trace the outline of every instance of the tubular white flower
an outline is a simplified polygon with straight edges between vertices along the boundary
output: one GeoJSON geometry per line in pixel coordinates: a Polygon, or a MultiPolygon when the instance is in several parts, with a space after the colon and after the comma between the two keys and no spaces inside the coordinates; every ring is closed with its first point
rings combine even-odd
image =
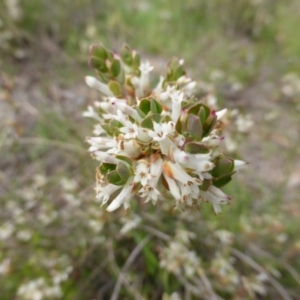
{"type": "Polygon", "coordinates": [[[99,117],[98,112],[97,114],[92,106],[88,106],[88,110],[82,113],[84,114],[81,114],[85,117],[93,118],[94,119],[98,121],[99,121],[103,120],[99,117]]]}
{"type": "Polygon", "coordinates": [[[110,103],[114,106],[119,109],[126,114],[130,116],[137,121],[140,122],[142,121],[142,118],[141,118],[136,110],[125,103],[117,101],[113,101],[115,102],[110,103]]]}
{"type": "Polygon", "coordinates": [[[136,138],[138,135],[138,126],[135,124],[129,121],[125,121],[124,127],[120,128],[120,132],[124,133],[124,138],[127,139],[136,138]]]}
{"type": "Polygon", "coordinates": [[[151,200],[154,205],[156,203],[158,198],[161,194],[157,188],[156,189],[157,185],[159,179],[160,179],[162,173],[162,169],[163,161],[160,157],[158,158],[154,156],[156,155],[152,155],[150,158],[150,177],[147,184],[143,186],[139,192],[140,196],[142,197],[146,197],[145,202],[149,202],[151,200]]]}
{"type": "Polygon", "coordinates": [[[119,154],[123,154],[131,158],[136,158],[140,155],[141,151],[140,145],[138,143],[135,139],[132,139],[128,140],[120,140],[118,143],[119,154]]]}
{"type": "Polygon", "coordinates": [[[194,92],[196,85],[196,81],[190,81],[192,82],[187,83],[183,88],[184,91],[186,96],[189,97],[191,97],[194,93],[194,92]]]}
{"type": "MultiPolygon", "coordinates": [[[[158,142],[163,140],[170,134],[175,130],[171,128],[173,127],[168,124],[171,122],[167,123],[159,124],[155,122],[153,122],[153,124],[154,130],[149,130],[148,132],[149,136],[153,138],[154,141],[158,141],[158,142]]],[[[173,125],[174,127],[174,124],[173,125]]]]}
{"type": "Polygon", "coordinates": [[[116,191],[122,187],[116,185],[110,184],[103,188],[99,187],[96,188],[96,201],[102,203],[102,205],[106,204],[112,194],[116,191]]]}
{"type": "Polygon", "coordinates": [[[164,174],[165,174],[171,178],[175,179],[184,184],[191,183],[198,184],[198,185],[202,183],[202,181],[195,177],[192,177],[189,175],[187,173],[178,163],[173,163],[169,161],[164,161],[163,166],[164,174]]]}
{"type": "Polygon", "coordinates": [[[200,194],[204,199],[212,204],[215,212],[217,214],[221,213],[221,209],[220,205],[225,205],[230,203],[228,202],[232,199],[224,193],[219,189],[211,185],[207,191],[201,191],[200,189],[200,194]]]}
{"type": "Polygon", "coordinates": [[[139,160],[137,164],[135,173],[134,182],[140,182],[142,185],[143,186],[147,185],[148,180],[152,178],[151,174],[150,173],[150,169],[149,162],[145,160],[139,160]]]}
{"type": "Polygon", "coordinates": [[[100,150],[106,149],[115,148],[117,144],[115,140],[110,138],[100,137],[89,137],[88,136],[87,141],[91,146],[89,149],[89,151],[93,152],[93,151],[102,149],[100,150]]]}
{"type": "Polygon", "coordinates": [[[173,122],[177,122],[178,118],[180,117],[181,111],[181,104],[184,98],[184,96],[183,92],[179,91],[175,91],[170,94],[170,95],[172,102],[172,113],[171,115],[173,122]]]}
{"type": "Polygon", "coordinates": [[[130,199],[133,195],[132,191],[133,187],[132,185],[133,179],[133,177],[130,177],[124,186],[122,190],[118,196],[113,200],[107,208],[106,210],[110,212],[115,210],[119,208],[122,204],[126,210],[127,209],[129,208],[129,203],[130,199]]]}
{"type": "Polygon", "coordinates": [[[86,84],[90,87],[98,90],[106,96],[114,96],[114,95],[110,90],[108,86],[95,78],[91,76],[86,76],[85,79],[86,84]]]}
{"type": "Polygon", "coordinates": [[[140,68],[139,68],[141,72],[140,83],[140,87],[142,95],[139,96],[144,96],[145,94],[145,93],[149,87],[149,74],[153,69],[153,67],[148,61],[144,63],[141,63],[140,68]]]}
{"type": "Polygon", "coordinates": [[[152,139],[148,134],[148,130],[147,128],[137,127],[138,132],[137,139],[138,139],[143,142],[147,142],[146,143],[150,141],[152,139]]]}
{"type": "Polygon", "coordinates": [[[117,115],[113,118],[118,121],[124,125],[126,124],[126,117],[120,109],[117,109],[117,113],[116,111],[117,115]]]}
{"type": "Polygon", "coordinates": [[[199,187],[193,184],[183,184],[179,182],[178,183],[179,187],[181,191],[182,199],[182,203],[187,204],[185,205],[192,206],[193,204],[193,199],[198,199],[199,197],[199,187]]]}
{"type": "Polygon", "coordinates": [[[153,140],[158,142],[160,146],[161,150],[161,152],[165,155],[167,155],[171,145],[173,143],[169,140],[168,135],[171,135],[174,131],[174,124],[175,123],[171,122],[160,124],[153,122],[154,130],[155,131],[151,130],[148,131],[148,135],[153,138],[153,140]]]}
{"type": "MultiPolygon", "coordinates": [[[[95,107],[99,108],[108,113],[109,114],[113,115],[115,114],[117,110],[116,107],[111,105],[110,103],[106,102],[97,102],[99,101],[95,102],[95,107]]],[[[103,117],[105,118],[103,113],[102,116],[103,117]]]]}
{"type": "Polygon", "coordinates": [[[224,137],[219,137],[218,135],[214,134],[210,134],[209,136],[203,139],[201,143],[208,147],[213,148],[218,146],[224,139],[224,137]]]}
{"type": "Polygon", "coordinates": [[[96,124],[94,127],[93,134],[97,135],[98,136],[106,132],[105,131],[102,127],[101,124],[96,124]]]}
{"type": "Polygon", "coordinates": [[[155,186],[149,185],[145,185],[140,189],[139,194],[142,198],[146,198],[145,201],[145,203],[149,202],[151,200],[153,204],[156,204],[157,201],[159,196],[161,195],[160,193],[155,186]]]}
{"type": "Polygon", "coordinates": [[[150,165],[150,173],[153,179],[152,178],[152,182],[157,182],[159,178],[161,175],[163,168],[163,162],[162,158],[155,159],[154,156],[150,157],[151,164],[150,165]],[[152,157],[153,159],[151,162],[152,157]]]}
{"type": "Polygon", "coordinates": [[[217,119],[218,120],[219,120],[227,113],[227,109],[226,108],[222,110],[221,110],[217,112],[216,111],[217,119]]]}
{"type": "Polygon", "coordinates": [[[171,178],[163,172],[165,178],[168,184],[170,193],[172,194],[178,204],[179,200],[180,202],[181,196],[180,190],[175,180],[171,178]]]}
{"type": "Polygon", "coordinates": [[[169,86],[168,84],[166,91],[161,93],[160,94],[159,96],[160,100],[164,102],[165,101],[170,99],[170,97],[171,93],[175,90],[175,86],[169,86]]]}
{"type": "Polygon", "coordinates": [[[184,151],[183,151],[179,149],[174,145],[173,144],[170,148],[169,153],[169,157],[170,157],[172,161],[182,163],[180,164],[184,164],[188,163],[189,159],[190,159],[190,155],[184,151]]]}
{"type": "Polygon", "coordinates": [[[95,151],[91,153],[95,156],[95,158],[98,160],[102,162],[104,161],[104,162],[116,164],[120,161],[113,156],[106,152],[100,151],[95,151]]]}
{"type": "Polygon", "coordinates": [[[234,160],[234,168],[235,170],[238,169],[242,168],[248,164],[249,163],[239,160],[234,160]]]}
{"type": "Polygon", "coordinates": [[[153,91],[154,95],[158,95],[162,93],[163,91],[163,83],[165,78],[162,76],[161,75],[159,81],[157,85],[154,89],[153,91]]]}

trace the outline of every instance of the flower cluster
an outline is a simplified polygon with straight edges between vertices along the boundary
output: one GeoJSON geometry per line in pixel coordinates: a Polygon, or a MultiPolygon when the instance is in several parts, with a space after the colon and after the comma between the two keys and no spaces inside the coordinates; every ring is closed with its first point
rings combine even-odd
{"type": "Polygon", "coordinates": [[[189,78],[184,70],[182,60],[172,59],[168,65],[166,75],[155,82],[149,76],[153,68],[148,62],[141,62],[140,56],[127,46],[123,47],[119,56],[107,50],[101,45],[95,45],[90,48],[90,66],[94,68],[100,80],[90,76],[86,77],[87,85],[100,91],[102,95],[101,101],[97,101],[84,112],[84,116],[94,118],[97,122],[93,132],[95,136],[87,138],[93,157],[101,162],[97,169],[96,198],[102,205],[107,204],[107,211],[114,211],[123,205],[126,210],[130,205],[130,201],[133,197],[154,203],[164,199],[173,199],[176,208],[181,208],[197,206],[203,201],[211,202],[216,214],[221,212],[220,206],[229,203],[231,198],[224,193],[220,188],[229,182],[236,169],[246,163],[231,159],[221,154],[218,148],[223,139],[219,134],[222,126],[220,119],[226,114],[226,109],[215,111],[194,96],[196,83],[189,78]]]}

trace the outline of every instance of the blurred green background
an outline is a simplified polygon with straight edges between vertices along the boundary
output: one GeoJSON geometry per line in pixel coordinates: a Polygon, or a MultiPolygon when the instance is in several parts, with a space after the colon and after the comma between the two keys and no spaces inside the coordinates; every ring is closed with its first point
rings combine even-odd
{"type": "Polygon", "coordinates": [[[60,0],[55,2],[40,0],[21,1],[15,0],[0,0],[0,206],[0,298],[4,300],[19,299],[165,299],[300,299],[300,243],[298,219],[300,215],[299,196],[300,184],[299,125],[300,103],[300,2],[296,0],[180,0],[124,1],[60,0]],[[183,58],[189,75],[197,80],[203,93],[212,93],[217,96],[219,106],[237,110],[253,120],[254,126],[246,132],[235,131],[237,123],[234,118],[226,130],[227,151],[251,164],[237,175],[226,191],[235,198],[230,207],[223,209],[223,215],[214,217],[211,207],[204,204],[200,211],[175,214],[160,207],[145,206],[142,211],[122,212],[107,215],[94,200],[94,171],[97,165],[86,151],[85,137],[91,135],[92,124],[81,116],[87,105],[98,99],[99,95],[85,86],[83,77],[94,72],[87,67],[88,48],[91,44],[100,42],[116,53],[125,42],[142,54],[143,59],[147,59],[160,71],[172,56],[183,58]],[[176,274],[160,265],[171,241],[183,243],[180,239],[180,231],[194,233],[194,237],[190,243],[185,244],[187,251],[193,251],[201,264],[200,281],[176,274]],[[134,229],[124,228],[129,223],[134,229]]]}

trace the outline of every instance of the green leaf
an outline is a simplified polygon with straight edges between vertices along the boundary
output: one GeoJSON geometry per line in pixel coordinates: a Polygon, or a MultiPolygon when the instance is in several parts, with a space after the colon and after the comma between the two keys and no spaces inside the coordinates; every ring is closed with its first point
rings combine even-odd
{"type": "Polygon", "coordinates": [[[110,132],[115,136],[117,136],[119,133],[119,128],[122,128],[123,126],[123,124],[117,120],[116,119],[112,119],[110,122],[110,132]]]}
{"type": "Polygon", "coordinates": [[[92,56],[90,59],[89,63],[90,67],[91,67],[97,70],[97,71],[105,73],[108,72],[108,69],[104,60],[103,59],[92,56]]]}
{"type": "Polygon", "coordinates": [[[211,172],[212,176],[216,178],[221,177],[234,171],[234,160],[231,159],[226,157],[218,157],[214,162],[216,166],[215,167],[211,172]]]}
{"type": "Polygon", "coordinates": [[[121,50],[120,55],[122,60],[126,65],[131,66],[132,66],[133,59],[132,58],[132,51],[128,45],[124,45],[122,49],[121,50]]]}
{"type": "Polygon", "coordinates": [[[98,76],[100,79],[100,81],[106,84],[108,84],[108,83],[110,79],[110,77],[109,73],[103,73],[99,71],[96,69],[96,72],[98,76]]]}
{"type": "Polygon", "coordinates": [[[198,140],[202,138],[202,127],[200,119],[196,116],[192,114],[189,114],[187,120],[187,128],[189,135],[193,137],[193,138],[198,140]]]}
{"type": "Polygon", "coordinates": [[[116,78],[119,76],[119,75],[121,71],[121,64],[119,60],[118,59],[114,59],[112,63],[110,69],[111,73],[115,79],[116,78]]]}
{"type": "Polygon", "coordinates": [[[144,100],[143,98],[140,102],[139,107],[142,112],[146,115],[150,112],[151,108],[151,106],[150,99],[146,98],[144,100]]]}
{"type": "Polygon", "coordinates": [[[150,99],[151,105],[150,103],[151,108],[151,112],[154,113],[159,113],[159,115],[162,111],[163,110],[161,104],[154,99],[152,98],[150,99]]]}
{"type": "Polygon", "coordinates": [[[217,117],[216,114],[211,113],[209,117],[208,117],[203,125],[203,137],[205,137],[209,135],[212,130],[213,130],[215,126],[217,121],[217,117]]]}
{"type": "Polygon", "coordinates": [[[139,54],[135,53],[133,57],[133,63],[132,63],[135,68],[139,68],[139,67],[141,63],[141,59],[139,54]]]}
{"type": "Polygon", "coordinates": [[[173,81],[177,81],[177,79],[187,74],[186,73],[184,70],[182,65],[181,65],[173,72],[172,79],[173,81]]]}
{"type": "Polygon", "coordinates": [[[176,123],[175,128],[175,129],[178,134],[182,134],[182,121],[179,119],[181,118],[179,118],[176,123]]]}
{"type": "Polygon", "coordinates": [[[108,135],[112,136],[113,134],[111,130],[111,128],[110,124],[103,123],[105,124],[101,124],[102,128],[106,131],[108,135]]]}
{"type": "Polygon", "coordinates": [[[126,156],[118,155],[116,155],[116,158],[123,161],[129,165],[130,166],[132,166],[133,162],[132,159],[126,156]]]}
{"type": "Polygon", "coordinates": [[[122,88],[120,84],[116,81],[110,81],[108,84],[108,86],[112,93],[117,97],[121,97],[122,93],[122,88]]]}
{"type": "Polygon", "coordinates": [[[184,148],[185,151],[191,154],[205,154],[209,153],[210,149],[205,146],[201,144],[190,142],[192,143],[187,143],[184,148]]]}
{"type": "Polygon", "coordinates": [[[212,180],[210,179],[204,179],[204,180],[201,186],[200,187],[201,190],[203,191],[207,191],[208,189],[212,184],[212,180]]]}
{"type": "Polygon", "coordinates": [[[127,181],[132,174],[134,172],[130,172],[129,167],[125,164],[121,162],[120,161],[117,165],[116,171],[117,171],[119,175],[122,180],[122,181],[127,182],[127,181]]]}
{"type": "Polygon", "coordinates": [[[199,110],[197,115],[199,116],[202,124],[206,123],[205,122],[205,121],[209,115],[210,113],[210,109],[207,107],[203,105],[202,105],[199,110]]]}
{"type": "Polygon", "coordinates": [[[108,163],[104,163],[103,161],[99,167],[99,169],[101,173],[101,174],[105,176],[107,173],[112,171],[116,169],[117,166],[114,164],[108,163]]]}
{"type": "Polygon", "coordinates": [[[136,107],[136,110],[141,118],[145,118],[146,116],[146,114],[138,107],[136,107]]]}
{"type": "Polygon", "coordinates": [[[219,188],[223,187],[224,186],[229,183],[232,179],[232,177],[230,176],[224,176],[222,177],[217,179],[213,179],[213,185],[219,188]]]}
{"type": "Polygon", "coordinates": [[[125,184],[126,182],[127,181],[123,181],[117,170],[113,170],[115,171],[112,171],[108,173],[107,173],[106,177],[109,183],[116,185],[121,185],[121,186],[125,184]]]}
{"type": "Polygon", "coordinates": [[[89,50],[90,56],[101,59],[105,61],[108,57],[108,53],[104,46],[102,44],[98,44],[96,45],[92,45],[89,50]]]}
{"type": "Polygon", "coordinates": [[[154,126],[153,128],[153,122],[155,121],[156,123],[160,123],[161,119],[161,115],[159,114],[152,114],[148,115],[141,123],[141,125],[143,128],[147,128],[153,130],[154,126]]]}

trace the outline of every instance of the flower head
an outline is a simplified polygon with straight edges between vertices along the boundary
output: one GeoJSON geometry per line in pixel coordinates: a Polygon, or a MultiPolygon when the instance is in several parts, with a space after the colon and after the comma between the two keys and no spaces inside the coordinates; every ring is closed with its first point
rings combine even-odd
{"type": "Polygon", "coordinates": [[[216,214],[221,212],[221,205],[230,203],[230,197],[223,193],[220,188],[230,181],[235,169],[241,167],[244,163],[224,156],[215,150],[224,138],[219,136],[219,121],[226,113],[226,109],[217,112],[197,99],[194,95],[194,90],[196,83],[189,78],[183,68],[183,60],[173,59],[170,63],[165,77],[161,76],[158,85],[151,91],[150,86],[150,73],[154,68],[147,62],[141,63],[138,54],[127,46],[122,49],[120,57],[109,52],[101,44],[91,47],[90,63],[100,76],[100,80],[90,77],[86,77],[86,81],[89,86],[98,89],[103,96],[103,101],[97,101],[94,108],[89,106],[85,116],[93,118],[98,122],[94,131],[97,137],[90,137],[86,140],[90,145],[89,150],[100,163],[97,172],[96,199],[100,203],[107,206],[107,211],[113,211],[122,206],[127,209],[133,199],[141,198],[146,202],[168,201],[172,198],[176,207],[192,207],[204,201],[211,203],[216,214]],[[99,66],[99,61],[105,65],[99,66]]]}

